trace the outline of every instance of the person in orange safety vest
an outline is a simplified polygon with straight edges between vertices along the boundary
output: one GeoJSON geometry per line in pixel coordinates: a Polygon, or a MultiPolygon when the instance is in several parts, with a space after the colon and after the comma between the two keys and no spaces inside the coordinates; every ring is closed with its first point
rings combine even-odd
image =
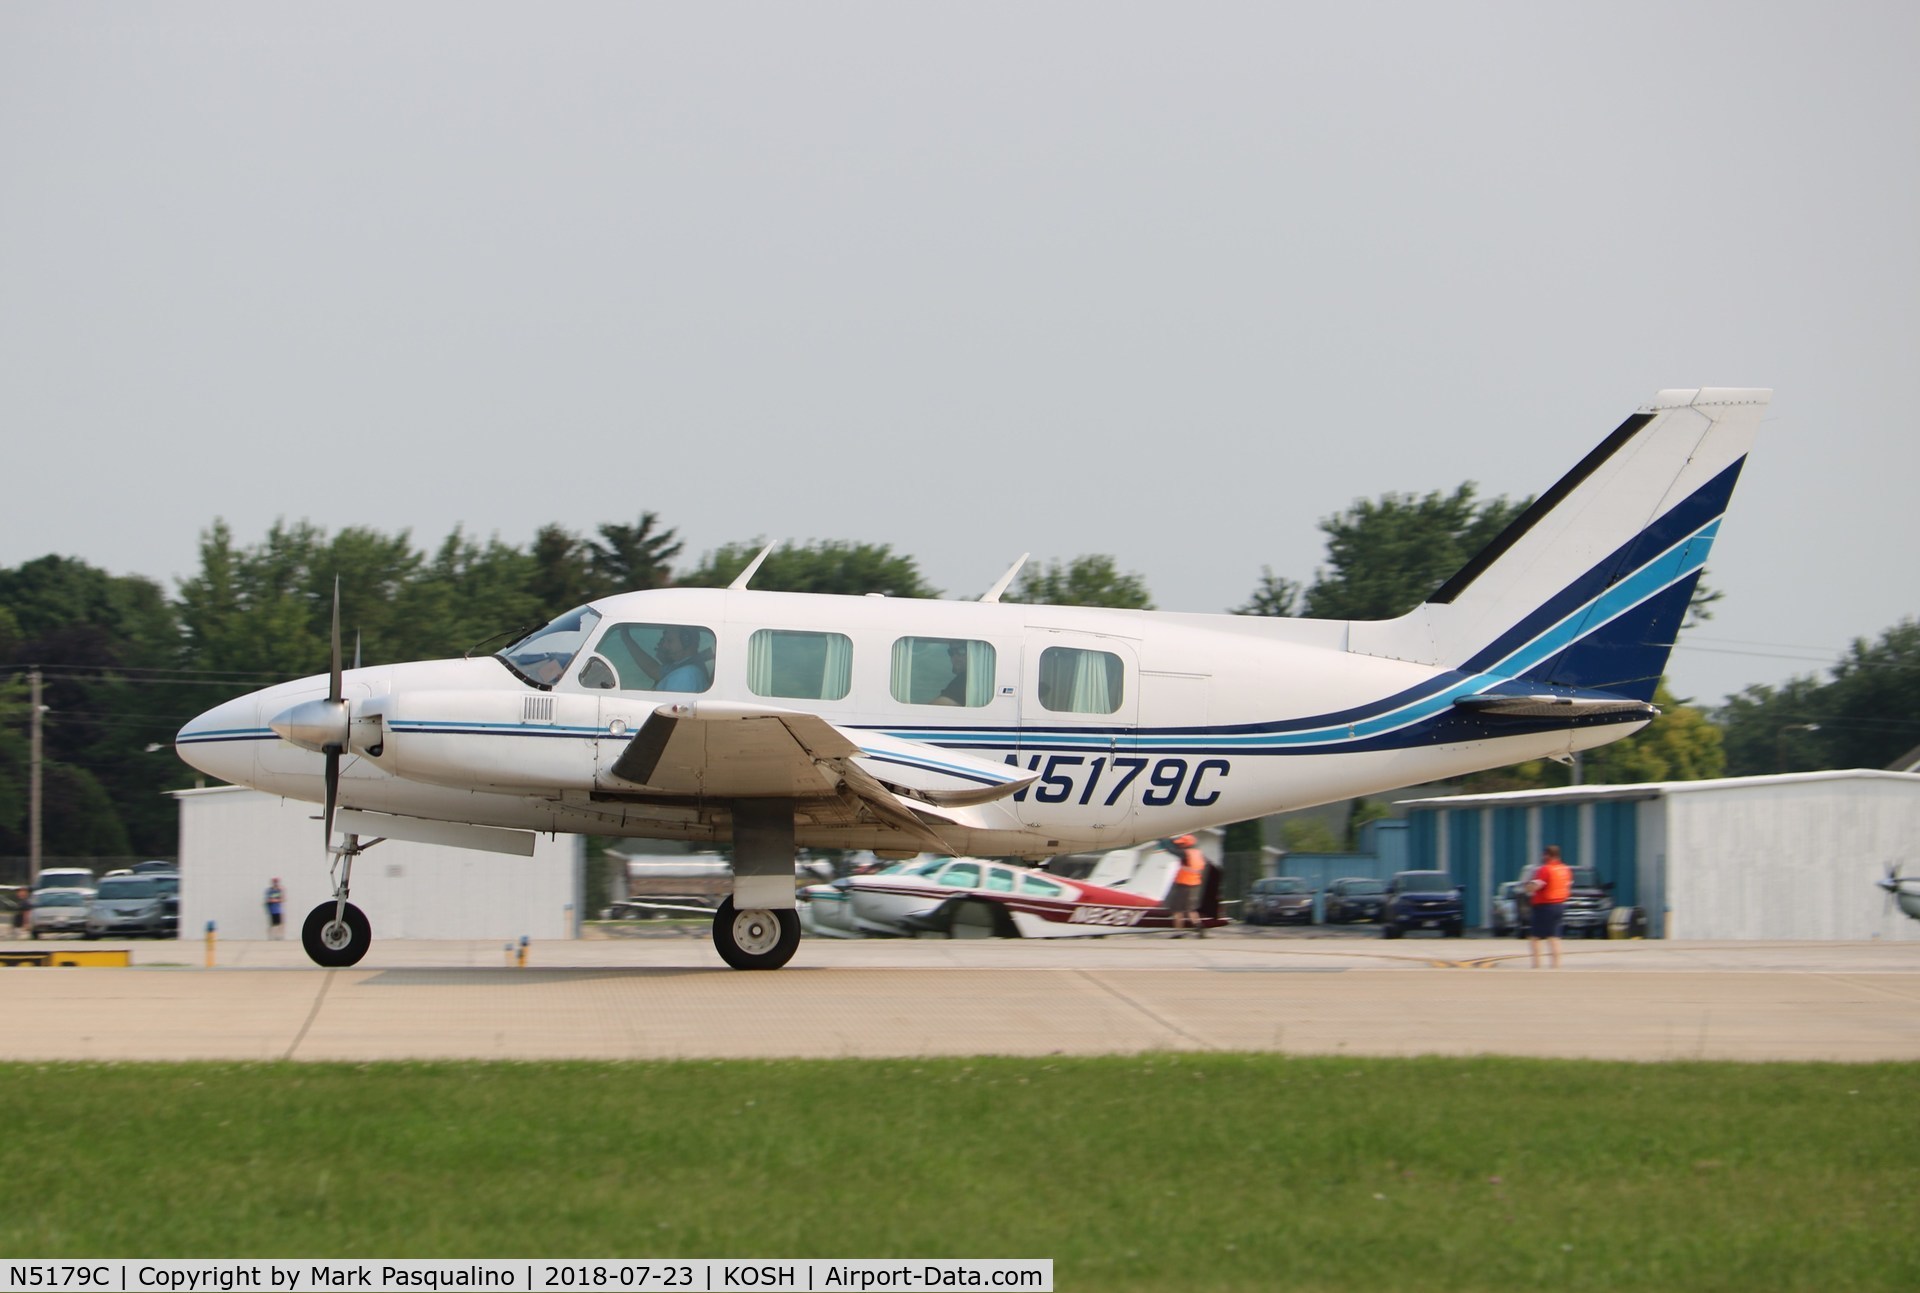
{"type": "Polygon", "coordinates": [[[1192,835],[1181,835],[1170,841],[1171,849],[1182,860],[1167,898],[1176,938],[1182,936],[1180,930],[1191,929],[1204,939],[1206,933],[1198,915],[1208,863],[1192,835]]]}
{"type": "Polygon", "coordinates": [[[1539,968],[1541,943],[1547,943],[1552,968],[1560,968],[1560,939],[1562,918],[1572,885],[1571,869],[1563,862],[1558,845],[1548,845],[1529,882],[1531,903],[1530,916],[1530,951],[1532,968],[1539,968]]]}

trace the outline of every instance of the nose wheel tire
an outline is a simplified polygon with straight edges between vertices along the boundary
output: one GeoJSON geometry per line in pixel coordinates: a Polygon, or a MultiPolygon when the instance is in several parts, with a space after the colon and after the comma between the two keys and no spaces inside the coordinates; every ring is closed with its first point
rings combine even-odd
{"type": "Polygon", "coordinates": [[[729,896],[716,911],[712,926],[714,944],[722,959],[733,968],[744,970],[773,970],[785,965],[797,950],[802,933],[798,913],[792,909],[737,909],[729,896]]]}
{"type": "Polygon", "coordinates": [[[369,920],[358,907],[350,903],[344,904],[344,918],[335,917],[339,904],[330,900],[315,907],[305,920],[302,931],[302,943],[309,957],[318,965],[329,968],[341,968],[354,965],[364,957],[371,945],[371,930],[369,920]]]}

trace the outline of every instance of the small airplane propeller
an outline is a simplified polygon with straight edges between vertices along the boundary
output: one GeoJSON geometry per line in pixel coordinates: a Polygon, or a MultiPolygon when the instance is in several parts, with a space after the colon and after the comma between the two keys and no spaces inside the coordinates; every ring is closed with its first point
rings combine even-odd
{"type": "Polygon", "coordinates": [[[1901,913],[1915,920],[1920,920],[1920,881],[1903,878],[1900,867],[1897,863],[1889,862],[1886,869],[1886,878],[1875,883],[1886,892],[1889,913],[1897,906],[1901,913]]]}
{"type": "Polygon", "coordinates": [[[330,642],[330,667],[328,693],[325,699],[308,701],[287,710],[268,723],[274,732],[294,745],[323,754],[325,795],[323,821],[328,847],[332,846],[333,822],[337,805],[341,757],[346,751],[349,739],[350,707],[343,697],[339,583],[337,576],[334,585],[330,642]]]}
{"type": "Polygon", "coordinates": [[[340,714],[340,733],[338,741],[328,743],[323,749],[325,760],[325,805],[323,822],[326,842],[331,846],[338,791],[340,758],[346,744],[349,717],[342,693],[342,650],[341,645],[339,580],[336,574],[333,590],[330,643],[330,666],[328,708],[340,714]]]}

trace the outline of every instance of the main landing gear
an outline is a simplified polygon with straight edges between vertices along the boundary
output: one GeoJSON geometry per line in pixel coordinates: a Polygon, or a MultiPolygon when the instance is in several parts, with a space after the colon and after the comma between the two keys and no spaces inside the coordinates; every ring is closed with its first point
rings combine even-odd
{"type": "Polygon", "coordinates": [[[344,846],[335,852],[335,885],[333,897],[315,907],[307,916],[302,927],[303,946],[312,961],[325,968],[343,968],[356,964],[365,956],[371,945],[371,925],[365,914],[347,899],[352,861],[359,853],[382,841],[378,838],[361,845],[357,836],[348,835],[344,846]]]}
{"type": "Polygon", "coordinates": [[[801,929],[798,913],[794,909],[736,908],[733,897],[728,896],[716,911],[712,926],[713,942],[721,957],[733,968],[743,970],[769,970],[781,968],[792,958],[800,943],[801,929]]]}

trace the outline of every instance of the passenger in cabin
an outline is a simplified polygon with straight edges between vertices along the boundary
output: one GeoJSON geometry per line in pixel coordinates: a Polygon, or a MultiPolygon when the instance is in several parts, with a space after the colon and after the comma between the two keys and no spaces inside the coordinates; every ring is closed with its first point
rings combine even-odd
{"type": "Polygon", "coordinates": [[[961,640],[953,640],[948,645],[949,660],[953,671],[951,680],[939,694],[928,703],[936,705],[962,706],[966,704],[968,681],[968,644],[961,640]]]}

